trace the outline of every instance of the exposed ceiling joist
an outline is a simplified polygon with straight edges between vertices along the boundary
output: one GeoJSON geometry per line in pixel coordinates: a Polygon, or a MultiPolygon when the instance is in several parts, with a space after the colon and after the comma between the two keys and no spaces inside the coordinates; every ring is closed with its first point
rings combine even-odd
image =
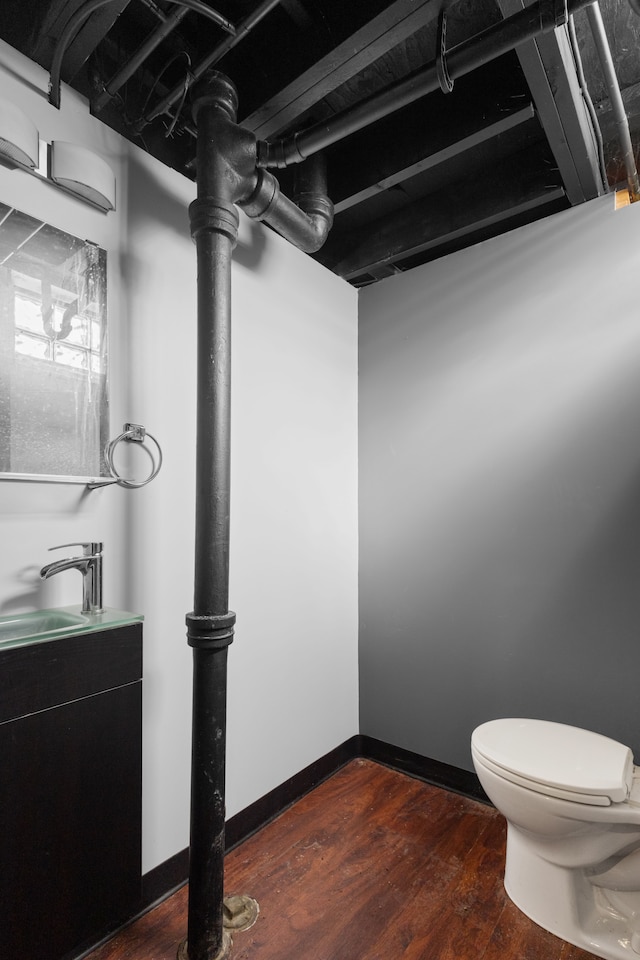
{"type": "MultiPolygon", "coordinates": [[[[88,17],[66,50],[63,64],[62,79],[69,83],[77,74],[121,14],[129,4],[130,0],[111,0],[88,17]]],[[[82,6],[83,0],[53,0],[48,6],[47,13],[39,29],[38,36],[31,55],[36,62],[49,63],[57,39],[61,34],[70,17],[82,6]]]]}
{"type": "MultiPolygon", "coordinates": [[[[466,123],[458,121],[455,128],[455,137],[451,139],[454,129],[446,130],[450,141],[429,153],[408,151],[403,143],[400,155],[389,163],[389,157],[385,157],[386,172],[372,184],[335,202],[336,215],[382,191],[398,185],[407,180],[441,164],[445,163],[483,143],[493,139],[533,119],[534,111],[530,103],[524,107],[506,114],[498,108],[492,118],[480,117],[476,115],[466,118],[466,123]],[[397,164],[401,158],[408,165],[398,168],[397,164]]],[[[367,172],[380,172],[380,167],[371,166],[367,172]]]]}
{"type": "Polygon", "coordinates": [[[447,189],[408,205],[359,231],[354,231],[342,238],[339,250],[335,250],[331,268],[345,279],[352,279],[381,265],[400,261],[417,254],[522,215],[564,197],[564,189],[540,169],[533,149],[497,165],[479,178],[451,184],[447,189]]]}
{"type": "MultiPolygon", "coordinates": [[[[596,139],[578,82],[573,55],[566,27],[562,27],[519,46],[516,52],[532,93],[540,120],[559,168],[571,205],[600,196],[605,191],[600,171],[596,139]]],[[[521,0],[497,0],[503,15],[508,17],[529,5],[521,0]]]]}
{"type": "MultiPolygon", "coordinates": [[[[541,11],[532,0],[368,0],[365,4],[337,0],[204,0],[237,25],[253,23],[236,44],[224,46],[196,15],[173,17],[179,24],[141,62],[135,58],[161,20],[171,16],[177,0],[109,0],[88,19],[63,60],[64,78],[91,103],[130,58],[135,65],[122,86],[102,97],[100,120],[185,176],[193,178],[193,135],[188,88],[199,74],[190,64],[216,66],[238,87],[239,121],[265,140],[315,129],[318,150],[326,129],[350,116],[339,137],[324,142],[329,194],[337,212],[324,248],[313,256],[357,286],[405,270],[606,192],[602,167],[611,184],[626,180],[628,153],[620,147],[619,114],[612,116],[598,45],[594,43],[589,16],[576,12],[575,24],[537,34],[541,11]],[[529,24],[534,39],[499,52],[493,41],[514,14],[529,24]],[[486,41],[495,55],[470,72],[461,68],[486,41]],[[419,98],[398,99],[398,89],[408,95],[415,78],[431,77],[419,98]],[[590,91],[604,142],[602,153],[583,87],[590,91]],[[387,96],[395,109],[372,113],[371,102],[384,103],[387,96]],[[446,9],[446,36],[437,15],[446,9]],[[448,90],[447,68],[456,84],[448,90]],[[358,115],[371,123],[350,122],[358,115]]],[[[0,38],[50,71],[54,50],[68,20],[86,0],[0,0],[0,38]]],[[[640,19],[625,0],[599,0],[637,155],[640,138],[640,19]]],[[[276,174],[284,195],[296,195],[296,163],[276,174]]],[[[571,9],[581,7],[582,0],[571,0],[571,9]]]]}
{"type": "Polygon", "coordinates": [[[368,23],[241,122],[263,140],[278,135],[337,88],[351,79],[391,49],[409,38],[419,29],[434,20],[438,13],[438,5],[429,0],[396,0],[389,8],[368,23]]]}

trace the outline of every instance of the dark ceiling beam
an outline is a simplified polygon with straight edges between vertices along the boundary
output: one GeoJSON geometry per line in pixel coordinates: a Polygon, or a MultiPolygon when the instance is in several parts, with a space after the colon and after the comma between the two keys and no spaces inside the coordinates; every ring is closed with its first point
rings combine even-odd
{"type": "MultiPolygon", "coordinates": [[[[73,79],[128,5],[131,0],[113,0],[96,11],[86,20],[65,52],[62,77],[65,82],[69,82],[73,79]]],[[[85,0],[52,0],[47,7],[47,13],[39,29],[37,39],[32,50],[29,54],[34,60],[48,67],[57,41],[70,18],[85,0]]]]}
{"type": "Polygon", "coordinates": [[[384,279],[402,272],[402,270],[391,263],[386,263],[375,266],[372,266],[368,272],[371,277],[376,280],[384,279]]]}
{"type": "Polygon", "coordinates": [[[331,269],[348,281],[378,268],[413,256],[518,217],[563,197],[563,187],[546,170],[535,150],[529,150],[502,162],[480,175],[472,174],[463,182],[454,183],[445,190],[409,204],[400,210],[355,230],[342,237],[336,245],[326,247],[321,259],[331,269]]]}
{"type": "MultiPolygon", "coordinates": [[[[399,159],[392,156],[392,164],[387,157],[387,170],[384,176],[380,176],[379,167],[376,174],[381,177],[369,185],[334,203],[334,209],[337,214],[417,175],[455,158],[463,153],[504,134],[532,120],[535,115],[531,103],[505,116],[504,112],[497,113],[491,118],[477,116],[462,118],[455,126],[456,137],[452,139],[453,129],[447,131],[449,142],[443,144],[435,151],[425,154],[424,150],[418,153],[407,150],[406,145],[402,144],[402,158],[409,163],[399,169],[395,168],[399,159]]],[[[368,167],[367,174],[376,173],[376,168],[368,167]]]]}
{"type": "Polygon", "coordinates": [[[420,28],[437,18],[439,5],[429,0],[396,0],[384,12],[377,16],[308,70],[242,121],[242,126],[253,131],[259,139],[266,139],[282,132],[306,112],[344,83],[348,81],[392,48],[410,37],[420,28]]]}
{"type": "MultiPolygon", "coordinates": [[[[596,139],[580,89],[566,26],[562,26],[518,47],[516,51],[529,86],[542,124],[562,177],[568,198],[572,205],[591,199],[605,192],[600,172],[596,139]]],[[[530,5],[522,0],[497,0],[504,18],[510,16],[530,5]]]]}

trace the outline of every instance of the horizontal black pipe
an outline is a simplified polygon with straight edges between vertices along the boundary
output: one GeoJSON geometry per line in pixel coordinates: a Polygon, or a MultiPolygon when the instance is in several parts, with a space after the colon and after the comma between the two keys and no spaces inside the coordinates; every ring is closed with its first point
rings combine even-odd
{"type": "MultiPolygon", "coordinates": [[[[258,164],[262,167],[284,167],[297,163],[381,119],[424,96],[440,89],[438,65],[435,61],[330,118],[290,137],[271,142],[259,142],[258,147],[258,164]]],[[[446,54],[446,64],[449,77],[454,80],[495,59],[558,25],[557,19],[549,11],[555,10],[555,4],[549,0],[541,1],[495,24],[473,37],[451,48],[446,54]]],[[[591,4],[595,0],[567,0],[566,11],[569,15],[591,4]]]]}

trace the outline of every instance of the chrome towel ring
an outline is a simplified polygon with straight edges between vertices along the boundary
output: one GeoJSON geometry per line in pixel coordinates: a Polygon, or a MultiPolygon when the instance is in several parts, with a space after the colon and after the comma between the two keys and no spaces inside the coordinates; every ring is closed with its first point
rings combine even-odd
{"type": "Polygon", "coordinates": [[[160,445],[156,438],[141,424],[125,423],[122,432],[107,444],[104,454],[106,466],[113,479],[93,482],[88,485],[91,489],[115,483],[125,488],[138,488],[146,485],[157,476],[162,465],[163,457],[160,445]],[[113,461],[115,449],[121,441],[134,442],[144,446],[151,460],[152,470],[149,476],[142,480],[133,480],[122,477],[116,468],[113,461]],[[151,439],[157,451],[156,457],[149,447],[145,445],[145,439],[151,439]]]}

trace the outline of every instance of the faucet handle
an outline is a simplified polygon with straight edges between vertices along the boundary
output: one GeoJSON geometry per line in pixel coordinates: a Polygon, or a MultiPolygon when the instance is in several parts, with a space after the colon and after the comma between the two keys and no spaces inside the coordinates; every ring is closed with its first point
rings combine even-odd
{"type": "Polygon", "coordinates": [[[75,546],[79,546],[83,548],[84,555],[89,556],[101,554],[103,549],[103,542],[74,542],[55,546],[49,548],[49,551],[59,549],[75,546]]]}

